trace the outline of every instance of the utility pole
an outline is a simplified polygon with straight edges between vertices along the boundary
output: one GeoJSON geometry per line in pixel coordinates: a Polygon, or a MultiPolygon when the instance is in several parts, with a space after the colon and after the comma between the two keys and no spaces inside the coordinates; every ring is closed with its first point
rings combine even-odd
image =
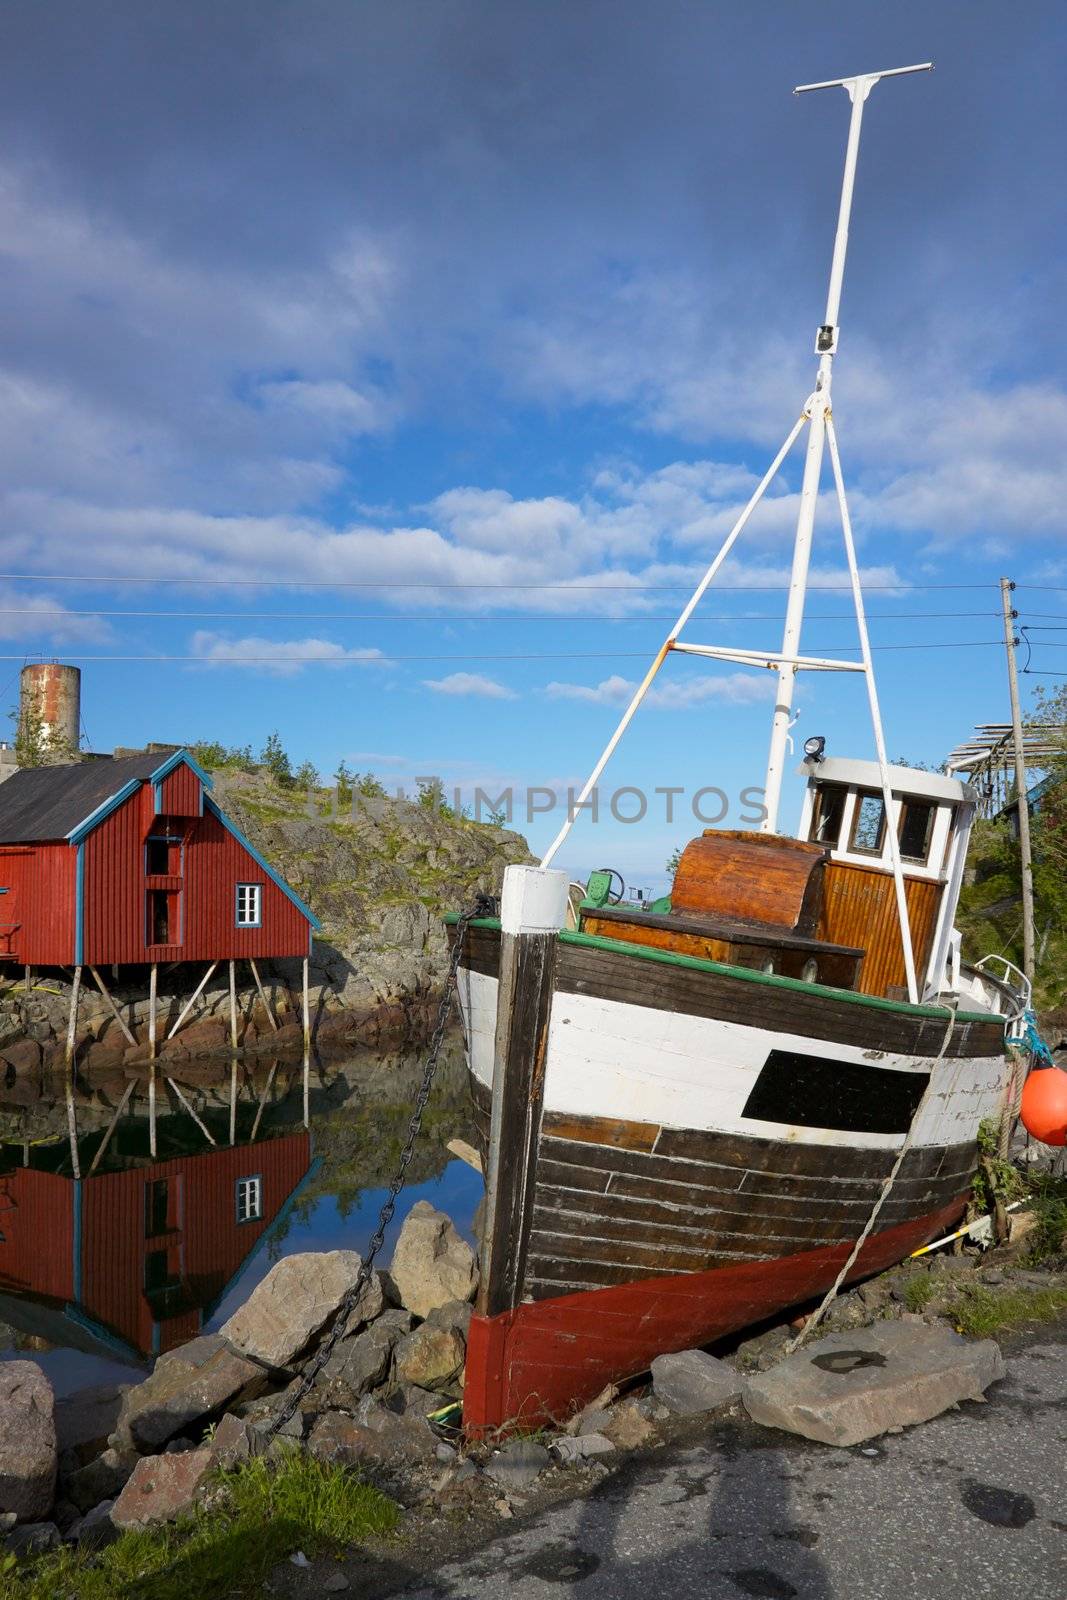
{"type": "Polygon", "coordinates": [[[1032,981],[1034,974],[1034,912],[1030,824],[1027,796],[1026,770],[1015,652],[1017,641],[1013,625],[1018,612],[1012,607],[1011,596],[1016,584],[1003,576],[1000,581],[1003,606],[1004,626],[1012,720],[1017,802],[1018,806],[1023,918],[1023,967],[1026,977],[1032,981]]]}

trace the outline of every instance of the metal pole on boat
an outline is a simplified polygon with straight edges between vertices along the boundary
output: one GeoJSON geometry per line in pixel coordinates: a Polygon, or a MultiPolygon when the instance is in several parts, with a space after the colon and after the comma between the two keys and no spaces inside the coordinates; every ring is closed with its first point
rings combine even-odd
{"type": "Polygon", "coordinates": [[[678,637],[768,488],[773,481],[807,420],[806,414],[802,414],[797,420],[782,446],[684,608],[641,683],[576,801],[569,809],[564,824],[539,863],[547,869],[567,837],[625,731],[640,705],[666,657],[674,647],[678,637]]]}
{"type": "Polygon", "coordinates": [[[1023,919],[1023,970],[1028,980],[1033,980],[1035,961],[1034,904],[1029,810],[1027,800],[1026,769],[1015,650],[1017,646],[1014,624],[1016,613],[1010,602],[1015,583],[1004,576],[1000,581],[1002,597],[1012,723],[1017,805],[1018,809],[1023,919]]]}
{"type": "Polygon", "coordinates": [[[893,809],[892,788],[862,595],[862,590],[833,417],[828,415],[825,424],[838,503],[859,636],[880,777],[886,831],[894,881],[895,894],[909,1001],[917,1005],[919,997],[905,881],[896,820],[893,809]]]}
{"type": "MultiPolygon", "coordinates": [[[[811,420],[800,500],[789,593],[781,651],[782,657],[796,657],[799,648],[825,437],[825,421],[830,405],[833,357],[838,343],[838,321],[863,113],[867,97],[879,78],[931,70],[932,62],[919,65],[796,87],[795,94],[830,87],[844,87],[852,106],[824,322],[817,332],[815,351],[819,358],[816,386],[805,409],[811,420]]],[[[784,660],[779,668],[776,699],[767,764],[762,832],[776,832],[796,675],[796,668],[784,660]]]]}

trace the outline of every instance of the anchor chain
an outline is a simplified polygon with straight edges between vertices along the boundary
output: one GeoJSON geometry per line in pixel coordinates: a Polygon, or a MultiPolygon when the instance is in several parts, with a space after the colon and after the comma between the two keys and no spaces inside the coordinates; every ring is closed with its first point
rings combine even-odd
{"type": "Polygon", "coordinates": [[[480,917],[495,914],[497,904],[490,896],[478,895],[472,908],[462,913],[456,924],[456,934],[422,1079],[416,1096],[403,1147],[373,1234],[355,1280],[343,1298],[331,1328],[295,1386],[265,1432],[264,1442],[269,1443],[294,1416],[345,1332],[349,1319],[370,1279],[372,1269],[397,1203],[421,1128],[422,1119],[438,1066],[444,1035],[457,985],[458,972],[470,923],[480,917]]]}

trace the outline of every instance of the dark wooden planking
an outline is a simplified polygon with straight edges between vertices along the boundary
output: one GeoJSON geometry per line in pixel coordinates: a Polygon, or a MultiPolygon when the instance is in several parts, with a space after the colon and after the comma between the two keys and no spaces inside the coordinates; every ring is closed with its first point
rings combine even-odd
{"type": "Polygon", "coordinates": [[[505,936],[502,947],[494,1065],[495,1092],[487,1168],[487,1211],[478,1302],[479,1315],[492,1316],[514,1307],[522,1297],[527,1243],[534,1197],[537,1142],[539,1134],[558,937],[556,933],[524,932],[505,936]]]}

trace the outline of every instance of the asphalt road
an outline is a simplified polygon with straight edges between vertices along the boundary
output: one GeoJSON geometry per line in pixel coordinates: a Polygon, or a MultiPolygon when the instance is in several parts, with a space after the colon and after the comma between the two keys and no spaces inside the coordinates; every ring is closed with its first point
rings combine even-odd
{"type": "Polygon", "coordinates": [[[825,1447],[746,1424],[713,1427],[699,1443],[657,1451],[604,1480],[590,1496],[545,1510],[473,1554],[401,1589],[412,1600],[501,1600],[557,1600],[572,1595],[585,1600],[793,1600],[1067,1600],[1067,1339],[1060,1329],[1009,1355],[1009,1374],[982,1405],[970,1404],[920,1427],[850,1450],[825,1447]]]}

